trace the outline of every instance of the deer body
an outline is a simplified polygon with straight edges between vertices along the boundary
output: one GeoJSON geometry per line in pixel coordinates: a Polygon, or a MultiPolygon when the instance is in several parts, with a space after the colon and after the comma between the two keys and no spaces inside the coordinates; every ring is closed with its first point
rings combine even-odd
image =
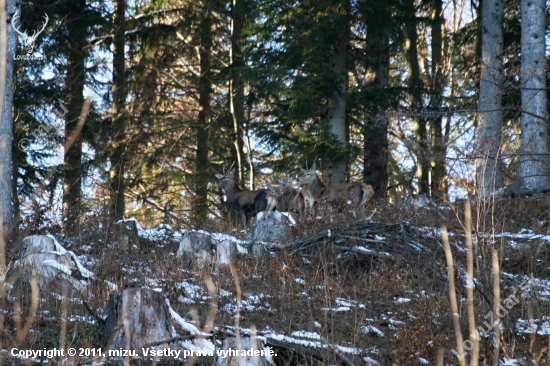
{"type": "Polygon", "coordinates": [[[331,208],[335,206],[340,206],[346,204],[351,201],[356,206],[354,207],[362,211],[366,203],[371,199],[374,194],[372,186],[362,182],[343,183],[332,185],[328,185],[323,184],[316,172],[316,165],[314,164],[311,169],[302,169],[302,175],[299,179],[300,184],[307,184],[316,202],[320,202],[327,205],[331,208]]]}
{"type": "Polygon", "coordinates": [[[229,174],[217,174],[215,175],[218,180],[218,182],[223,188],[228,202],[237,213],[245,230],[247,229],[246,216],[255,214],[262,211],[273,210],[276,205],[275,198],[269,191],[264,189],[254,190],[241,189],[238,184],[235,174],[234,168],[229,174]]]}
{"type": "Polygon", "coordinates": [[[313,208],[314,203],[314,199],[308,187],[306,187],[296,190],[293,185],[295,181],[291,178],[284,179],[276,179],[281,186],[281,191],[277,200],[277,210],[279,211],[298,212],[302,217],[313,208]]]}

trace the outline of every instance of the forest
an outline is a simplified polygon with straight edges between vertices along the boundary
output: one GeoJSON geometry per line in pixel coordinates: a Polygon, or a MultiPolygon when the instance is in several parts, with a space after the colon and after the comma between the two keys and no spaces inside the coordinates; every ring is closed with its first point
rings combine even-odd
{"type": "MultiPolygon", "coordinates": [[[[497,314],[502,282],[503,294],[534,273],[541,289],[548,274],[550,199],[548,105],[550,38],[550,2],[542,0],[131,0],[0,0],[0,309],[12,309],[0,316],[0,328],[17,329],[17,337],[0,330],[0,343],[27,349],[54,347],[32,332],[48,328],[37,320],[35,275],[13,274],[35,235],[51,235],[51,251],[70,254],[90,287],[75,294],[61,286],[46,307],[62,324],[52,339],[67,347],[68,297],[80,298],[84,307],[70,310],[92,320],[74,325],[73,344],[92,349],[103,342],[112,306],[110,292],[141,286],[177,289],[166,298],[177,303],[190,287],[199,286],[204,296],[188,297],[196,306],[196,334],[221,331],[204,318],[229,281],[241,310],[239,277],[250,278],[249,291],[269,285],[259,298],[275,297],[272,313],[300,311],[294,299],[299,272],[306,278],[314,303],[316,287],[339,283],[345,295],[330,295],[373,321],[365,326],[345,317],[330,323],[355,324],[356,338],[347,340],[345,328],[332,327],[319,351],[297,350],[268,336],[259,319],[251,314],[247,330],[265,335],[268,344],[285,354],[275,364],[357,364],[406,365],[451,362],[466,365],[461,342],[460,321],[475,345],[469,364],[478,365],[478,358],[494,365],[550,364],[550,332],[511,331],[526,318],[548,323],[548,300],[545,296],[522,297],[521,314],[509,319],[509,334],[504,326],[480,341],[474,327],[490,309],[497,314]],[[207,274],[203,263],[182,254],[184,243],[208,241],[212,247],[229,240],[231,251],[254,254],[261,218],[253,229],[253,213],[272,210],[291,212],[272,226],[287,224],[284,243],[260,249],[261,264],[230,254],[229,267],[207,274]],[[382,291],[388,303],[422,287],[409,312],[426,323],[394,325],[389,317],[377,318],[364,309],[375,291],[382,291]],[[424,307],[429,297],[446,299],[429,311],[446,315],[437,326],[424,307]],[[290,287],[277,295],[275,272],[289,278],[290,287]],[[393,336],[371,342],[381,321],[393,336]],[[402,346],[404,339],[420,338],[432,348],[402,346]],[[189,258],[189,272],[178,272],[179,257],[189,258]],[[348,191],[339,208],[330,197],[348,191]],[[366,256],[367,247],[352,247],[357,243],[375,246],[377,251],[366,256]],[[182,276],[192,276],[196,282],[181,287],[182,276]],[[291,189],[294,201],[285,201],[285,189],[291,189]],[[547,345],[535,338],[535,334],[547,335],[547,345]],[[460,310],[452,296],[457,286],[460,310]],[[175,276],[178,286],[162,282],[175,276]],[[257,273],[270,273],[257,284],[257,273]],[[355,351],[337,350],[347,344],[355,351]],[[281,310],[292,302],[292,310],[281,310]]],[[[320,319],[293,319],[303,330],[320,319]]],[[[238,341],[240,309],[224,322],[234,322],[238,341]]],[[[17,363],[1,351],[0,365],[17,363]]]]}
{"type": "Polygon", "coordinates": [[[5,229],[31,217],[42,225],[60,226],[64,233],[74,236],[90,216],[101,216],[104,225],[132,216],[147,226],[169,223],[196,228],[219,217],[223,194],[212,177],[233,165],[242,184],[249,189],[262,188],[276,176],[291,175],[316,161],[322,169],[332,168],[331,183],[362,181],[373,186],[376,199],[394,201],[411,194],[425,194],[431,199],[454,201],[469,194],[490,194],[505,186],[513,190],[540,190],[547,186],[546,84],[548,24],[545,1],[522,17],[519,1],[493,2],[441,1],[367,1],[263,2],[259,1],[207,2],[182,1],[92,2],[83,1],[38,1],[8,4],[7,57],[2,125],[2,206],[5,229]],[[78,121],[88,97],[90,101],[82,125],[78,121]],[[522,18],[527,17],[529,24],[522,32],[522,18]]]}

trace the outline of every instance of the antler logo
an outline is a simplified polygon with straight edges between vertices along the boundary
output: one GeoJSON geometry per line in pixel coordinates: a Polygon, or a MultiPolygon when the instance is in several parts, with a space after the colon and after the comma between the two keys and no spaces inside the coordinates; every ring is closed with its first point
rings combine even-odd
{"type": "Polygon", "coordinates": [[[49,20],[47,14],[44,15],[45,21],[43,24],[42,29],[33,32],[32,36],[29,36],[26,31],[21,32],[15,24],[15,20],[19,18],[19,14],[17,11],[12,18],[11,22],[12,26],[17,33],[23,37],[24,43],[27,50],[27,55],[29,55],[33,52],[34,44],[38,37],[45,29],[49,20]]]}

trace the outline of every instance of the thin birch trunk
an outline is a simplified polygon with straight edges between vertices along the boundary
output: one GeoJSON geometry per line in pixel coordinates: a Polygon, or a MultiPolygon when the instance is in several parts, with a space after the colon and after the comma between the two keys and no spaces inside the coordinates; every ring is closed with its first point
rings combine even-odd
{"type": "Polygon", "coordinates": [[[473,346],[470,365],[473,366],[477,366],[479,361],[479,341],[480,339],[479,334],[476,328],[475,317],[474,290],[475,286],[474,279],[474,253],[472,239],[471,216],[471,208],[469,200],[466,200],[465,211],[465,233],[467,253],[467,282],[466,286],[467,296],[467,306],[469,330],[469,338],[473,346]]]}
{"type": "Polygon", "coordinates": [[[442,236],[447,265],[447,269],[449,289],[449,293],[453,322],[453,326],[454,326],[459,365],[462,366],[466,366],[466,356],[463,343],[464,341],[460,326],[460,316],[458,312],[454,274],[454,262],[448,238],[447,228],[443,225],[442,230],[442,236]]]}
{"type": "MultiPolygon", "coordinates": [[[[500,270],[498,253],[496,249],[492,249],[492,257],[493,279],[493,291],[494,295],[493,306],[493,314],[498,314],[500,303],[500,270]]],[[[493,357],[492,366],[499,366],[500,337],[501,332],[500,325],[500,320],[499,324],[494,327],[493,348],[493,357]]]]}

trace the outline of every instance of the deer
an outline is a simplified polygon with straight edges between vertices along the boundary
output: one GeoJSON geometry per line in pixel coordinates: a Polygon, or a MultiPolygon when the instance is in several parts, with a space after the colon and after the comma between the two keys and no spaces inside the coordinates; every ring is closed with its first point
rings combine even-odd
{"type": "Polygon", "coordinates": [[[15,22],[19,17],[19,12],[17,11],[13,16],[11,22],[13,28],[17,33],[23,37],[24,44],[27,46],[27,54],[31,54],[34,48],[34,44],[38,37],[45,29],[48,23],[49,19],[48,15],[44,13],[44,18],[45,20],[43,24],[41,29],[37,31],[34,31],[30,37],[27,33],[27,31],[20,31],[18,27],[16,27],[15,22]]]}
{"type": "Polygon", "coordinates": [[[276,178],[276,180],[280,186],[280,193],[277,200],[277,210],[282,211],[297,212],[300,216],[304,216],[313,209],[314,203],[315,201],[308,187],[306,186],[299,189],[295,189],[294,186],[297,182],[291,176],[286,178],[276,178]]]}
{"type": "Polygon", "coordinates": [[[255,214],[264,211],[272,211],[276,206],[276,198],[272,193],[265,189],[254,190],[242,189],[239,187],[235,172],[235,168],[233,168],[229,174],[215,174],[219,184],[224,190],[227,200],[227,201],[236,212],[240,219],[245,231],[247,228],[246,216],[255,214]]]}
{"type": "Polygon", "coordinates": [[[343,183],[331,185],[325,185],[321,180],[317,174],[316,163],[309,169],[305,169],[301,168],[302,174],[298,180],[300,185],[304,184],[308,186],[317,204],[321,203],[325,204],[331,209],[335,206],[341,206],[350,202],[363,214],[365,205],[372,197],[374,193],[372,186],[362,182],[343,183]]]}

